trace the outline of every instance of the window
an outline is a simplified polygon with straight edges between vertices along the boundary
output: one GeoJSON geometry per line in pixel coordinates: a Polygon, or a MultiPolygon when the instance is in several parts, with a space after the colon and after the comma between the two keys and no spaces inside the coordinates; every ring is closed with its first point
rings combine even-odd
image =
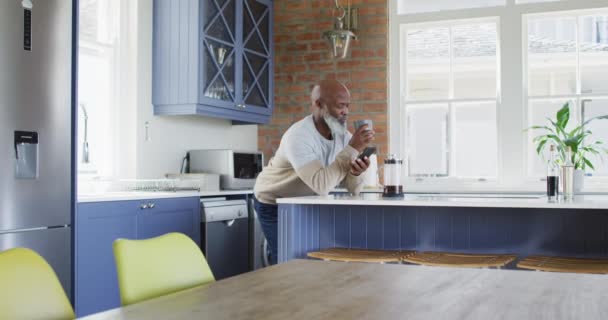
{"type": "MultiPolygon", "coordinates": [[[[548,124],[547,117],[554,117],[556,111],[566,102],[570,102],[571,120],[568,126],[572,129],[591,117],[608,114],[608,100],[601,95],[608,95],[608,83],[605,78],[608,73],[608,40],[606,36],[608,32],[608,11],[595,10],[592,12],[573,12],[533,15],[526,16],[527,34],[527,107],[528,111],[527,126],[548,124]]],[[[529,131],[527,139],[527,161],[528,175],[532,177],[542,177],[545,173],[545,164],[535,151],[532,139],[539,132],[529,131]]],[[[608,141],[608,124],[599,121],[590,123],[587,128],[595,134],[590,138],[608,141]]],[[[608,164],[599,157],[594,157],[595,170],[589,170],[588,174],[599,176],[608,176],[608,164]]]]}
{"type": "Polygon", "coordinates": [[[118,177],[126,163],[123,159],[128,151],[117,149],[119,145],[124,145],[133,134],[126,132],[134,129],[133,123],[129,123],[134,117],[135,111],[134,63],[130,63],[135,55],[134,45],[132,39],[128,39],[126,35],[135,33],[131,30],[134,20],[136,1],[104,0],[80,0],[79,5],[78,92],[79,115],[78,120],[78,173],[82,176],[118,177]],[[89,148],[89,163],[85,162],[83,155],[85,132],[85,117],[87,122],[86,135],[89,148]],[[123,139],[123,143],[117,142],[123,139]]]}
{"type": "Polygon", "coordinates": [[[406,79],[400,91],[405,93],[405,120],[403,124],[406,130],[405,151],[408,156],[408,176],[417,177],[441,177],[478,178],[495,178],[497,173],[497,147],[496,119],[498,66],[497,49],[497,21],[493,19],[485,21],[464,21],[436,24],[430,26],[420,25],[403,25],[401,30],[404,52],[402,56],[406,79]]]}
{"type": "MultiPolygon", "coordinates": [[[[404,180],[410,190],[457,191],[495,190],[542,191],[544,186],[545,161],[535,153],[531,141],[535,133],[524,131],[529,125],[542,123],[568,101],[572,104],[570,126],[576,126],[594,116],[608,114],[608,15],[607,2],[594,0],[468,0],[462,1],[432,0],[426,1],[398,0],[389,2],[389,83],[390,89],[389,106],[390,152],[405,158],[404,180]]],[[[608,190],[608,157],[604,156],[606,163],[594,158],[597,168],[587,173],[585,188],[604,191],[608,190]]],[[[608,120],[599,120],[586,126],[595,133],[592,139],[604,140],[608,147],[608,120]]]]}

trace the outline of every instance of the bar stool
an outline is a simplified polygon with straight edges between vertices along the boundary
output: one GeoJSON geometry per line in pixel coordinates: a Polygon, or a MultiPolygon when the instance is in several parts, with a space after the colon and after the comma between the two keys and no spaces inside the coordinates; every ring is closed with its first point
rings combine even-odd
{"type": "Polygon", "coordinates": [[[576,258],[562,257],[540,256],[528,256],[517,264],[517,267],[523,269],[527,269],[539,271],[560,272],[596,274],[608,274],[608,259],[598,259],[576,258]]]}
{"type": "Polygon", "coordinates": [[[516,255],[502,254],[470,254],[458,253],[436,252],[417,252],[411,255],[402,257],[403,261],[415,264],[431,266],[456,267],[481,268],[501,268],[511,262],[517,257],[516,255]]]}
{"type": "Polygon", "coordinates": [[[334,248],[328,248],[318,251],[310,252],[306,253],[308,257],[319,259],[326,261],[358,262],[375,263],[400,263],[403,256],[408,256],[414,253],[416,251],[398,250],[386,250],[364,249],[334,248]]]}

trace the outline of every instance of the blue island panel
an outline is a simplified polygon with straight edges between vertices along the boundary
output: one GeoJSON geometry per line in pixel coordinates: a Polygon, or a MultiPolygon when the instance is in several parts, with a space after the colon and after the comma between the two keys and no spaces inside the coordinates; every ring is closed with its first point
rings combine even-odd
{"type": "Polygon", "coordinates": [[[332,205],[307,205],[287,204],[279,206],[279,261],[283,262],[296,258],[305,258],[308,252],[331,247],[385,249],[405,249],[423,251],[441,251],[471,253],[510,253],[526,256],[535,254],[583,257],[608,257],[608,210],[564,209],[479,208],[428,207],[364,206],[332,205]]]}

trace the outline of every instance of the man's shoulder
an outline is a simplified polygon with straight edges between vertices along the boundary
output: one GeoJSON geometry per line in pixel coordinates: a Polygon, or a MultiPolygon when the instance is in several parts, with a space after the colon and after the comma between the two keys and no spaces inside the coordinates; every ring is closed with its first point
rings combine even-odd
{"type": "Polygon", "coordinates": [[[288,137],[292,136],[299,137],[306,136],[310,135],[314,133],[311,129],[315,129],[314,125],[312,125],[311,116],[309,115],[298,121],[292,124],[285,133],[284,137],[288,137]]]}

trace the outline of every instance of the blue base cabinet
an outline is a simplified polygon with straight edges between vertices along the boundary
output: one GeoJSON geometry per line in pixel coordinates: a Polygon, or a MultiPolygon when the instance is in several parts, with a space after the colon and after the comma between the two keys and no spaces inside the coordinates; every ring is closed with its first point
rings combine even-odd
{"type": "Polygon", "coordinates": [[[273,58],[274,54],[273,25],[273,2],[268,0],[154,0],[153,27],[153,96],[154,114],[159,115],[200,115],[233,120],[233,123],[268,123],[273,109],[273,58]]]}
{"type": "Polygon", "coordinates": [[[180,232],[190,236],[200,247],[200,201],[198,197],[186,198],[101,202],[79,203],[75,220],[75,307],[77,316],[79,317],[121,306],[112,244],[117,238],[138,239],[144,239],[161,235],[170,232],[180,232]]]}

